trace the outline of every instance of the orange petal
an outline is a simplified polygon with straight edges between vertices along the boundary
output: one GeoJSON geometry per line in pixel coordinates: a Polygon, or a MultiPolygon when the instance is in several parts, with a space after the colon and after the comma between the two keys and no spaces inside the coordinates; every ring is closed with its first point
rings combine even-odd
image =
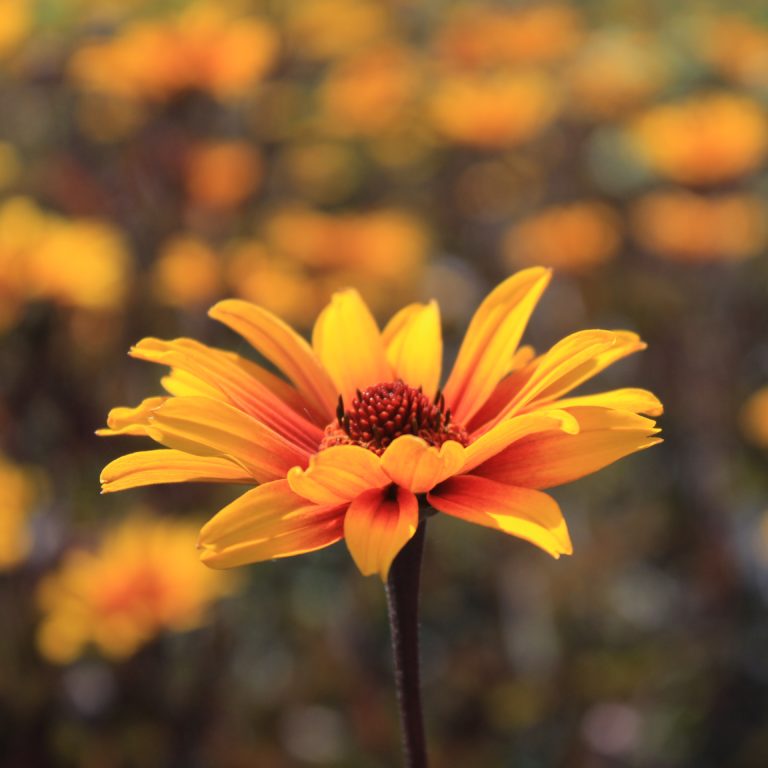
{"type": "Polygon", "coordinates": [[[528,435],[556,430],[572,434],[578,433],[579,425],[574,416],[562,410],[552,410],[520,415],[501,422],[496,425],[469,445],[465,450],[465,460],[461,469],[462,473],[466,473],[488,460],[512,444],[528,435]]]}
{"type": "Polygon", "coordinates": [[[404,435],[395,439],[387,448],[381,458],[381,467],[394,483],[415,493],[422,493],[432,489],[436,485],[459,471],[464,463],[464,447],[456,441],[447,441],[438,449],[429,445],[421,438],[411,435],[404,435]]]}
{"type": "Polygon", "coordinates": [[[352,402],[356,389],[364,389],[392,379],[391,369],[387,361],[381,335],[373,317],[357,291],[352,288],[332,295],[330,304],[324,308],[318,317],[314,327],[312,341],[315,351],[334,382],[337,392],[341,393],[346,403],[352,402]]]}
{"type": "Polygon", "coordinates": [[[362,447],[350,445],[342,445],[328,448],[312,456],[306,470],[296,467],[289,471],[287,478],[292,490],[304,498],[319,504],[337,504],[350,501],[366,490],[383,487],[391,482],[382,469],[380,458],[375,454],[362,447]]]}
{"type": "Polygon", "coordinates": [[[369,490],[356,497],[349,506],[344,521],[344,536],[350,552],[359,570],[366,576],[378,573],[382,580],[386,580],[393,559],[414,534],[418,525],[418,501],[412,493],[404,488],[390,487],[369,490]]]}
{"type": "Polygon", "coordinates": [[[590,395],[573,397],[556,401],[551,404],[559,409],[568,409],[576,407],[585,407],[592,406],[616,410],[623,410],[638,414],[644,414],[650,416],[660,416],[663,412],[663,405],[655,395],[647,390],[636,388],[624,388],[590,395]]]}
{"type": "Polygon", "coordinates": [[[132,453],[122,456],[108,464],[101,473],[102,493],[113,492],[146,485],[194,481],[215,482],[253,482],[253,475],[240,465],[224,457],[190,455],[189,453],[171,449],[160,449],[132,453]]]}
{"type": "Polygon", "coordinates": [[[227,568],[254,562],[300,554],[329,546],[342,538],[344,507],[317,506],[295,495],[284,480],[276,480],[248,491],[214,516],[201,530],[198,547],[201,551],[201,560],[210,567],[227,568]]]}
{"type": "Polygon", "coordinates": [[[278,317],[263,308],[242,300],[230,299],[218,303],[209,311],[209,315],[223,323],[242,336],[257,350],[278,367],[293,382],[323,423],[329,422],[334,412],[338,394],[334,385],[309,343],[278,317]]]}
{"type": "Polygon", "coordinates": [[[153,410],[169,399],[165,397],[151,397],[144,400],[136,407],[117,407],[110,410],[107,419],[108,427],[96,430],[96,434],[100,436],[129,435],[138,436],[148,436],[149,419],[153,410]]]}
{"type": "Polygon", "coordinates": [[[420,386],[430,399],[434,397],[440,380],[442,356],[442,341],[439,306],[433,301],[428,304],[412,304],[397,313],[390,321],[384,330],[382,335],[386,348],[387,359],[392,368],[394,378],[401,379],[407,384],[415,388],[420,386]]]}
{"type": "Polygon", "coordinates": [[[527,540],[557,558],[562,554],[572,554],[572,547],[566,523],[556,502],[549,495],[527,488],[515,487],[479,477],[466,475],[450,478],[428,495],[428,500],[435,509],[475,524],[484,525],[527,540]]]}
{"type": "Polygon", "coordinates": [[[471,321],[454,366],[444,389],[446,401],[453,411],[456,421],[463,424],[468,422],[476,411],[480,409],[503,376],[508,372],[510,364],[528,320],[536,304],[551,278],[550,270],[539,268],[531,268],[519,272],[505,281],[489,294],[479,307],[471,321]]]}
{"type": "Polygon", "coordinates": [[[254,375],[251,364],[236,355],[212,348],[190,339],[179,339],[167,341],[146,337],[129,352],[134,357],[185,371],[220,392],[226,401],[261,421],[291,441],[311,451],[315,450],[322,437],[322,430],[299,412],[293,410],[262,382],[259,375],[254,375]]]}
{"type": "Polygon", "coordinates": [[[474,470],[474,474],[479,475],[512,485],[543,489],[567,483],[599,470],[625,456],[661,442],[655,435],[658,431],[653,421],[630,412],[591,407],[570,408],[570,413],[579,421],[580,431],[575,435],[553,432],[532,435],[516,442],[474,470]]]}
{"type": "Polygon", "coordinates": [[[153,412],[149,433],[152,438],[172,448],[198,455],[221,455],[231,457],[251,472],[254,479],[261,482],[285,476],[290,467],[305,466],[309,458],[309,454],[283,438],[269,427],[239,410],[221,401],[200,397],[182,398],[171,398],[153,412]]]}

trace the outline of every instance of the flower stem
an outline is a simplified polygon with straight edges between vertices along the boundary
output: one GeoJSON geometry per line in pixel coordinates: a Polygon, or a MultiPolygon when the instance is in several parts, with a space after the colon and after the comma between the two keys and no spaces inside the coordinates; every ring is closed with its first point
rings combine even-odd
{"type": "Polygon", "coordinates": [[[418,603],[421,562],[427,521],[422,519],[415,534],[395,558],[390,569],[386,587],[396,682],[401,721],[405,762],[406,768],[427,768],[427,756],[422,713],[419,672],[418,603]]]}

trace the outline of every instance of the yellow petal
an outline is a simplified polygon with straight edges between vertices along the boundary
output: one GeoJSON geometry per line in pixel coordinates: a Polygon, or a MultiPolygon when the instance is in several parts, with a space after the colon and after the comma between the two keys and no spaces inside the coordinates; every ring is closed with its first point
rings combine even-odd
{"type": "Polygon", "coordinates": [[[447,441],[438,449],[429,445],[421,438],[411,435],[404,435],[395,439],[387,448],[381,458],[381,466],[394,483],[415,493],[424,493],[460,470],[464,462],[464,447],[456,441],[447,441]]]}
{"type": "Polygon", "coordinates": [[[355,563],[363,575],[379,574],[382,580],[386,580],[393,559],[414,534],[418,525],[418,502],[415,496],[405,488],[389,487],[381,489],[373,489],[360,494],[349,506],[344,521],[344,534],[347,545],[355,563]]]}
{"type": "Polygon", "coordinates": [[[188,372],[174,367],[169,374],[161,378],[161,383],[164,389],[171,395],[180,397],[189,396],[203,396],[218,399],[222,398],[223,394],[219,389],[207,383],[201,379],[188,372]]]}
{"type": "Polygon", "coordinates": [[[663,412],[663,405],[655,395],[647,390],[636,388],[623,388],[610,391],[558,400],[551,404],[560,409],[593,406],[616,410],[623,410],[638,414],[644,414],[650,416],[660,416],[663,412]]]}
{"type": "Polygon", "coordinates": [[[479,475],[512,485],[543,489],[567,483],[599,470],[625,456],[659,443],[654,421],[629,412],[593,407],[576,407],[568,410],[579,422],[580,432],[574,435],[552,432],[531,435],[516,442],[473,470],[474,474],[479,475]]]}
{"type": "Polygon", "coordinates": [[[338,392],[309,343],[278,317],[259,306],[241,300],[229,299],[218,303],[209,311],[209,315],[223,323],[242,336],[257,350],[281,370],[295,385],[324,423],[330,422],[335,409],[338,392]]]}
{"type": "Polygon", "coordinates": [[[342,445],[328,448],[319,452],[310,459],[309,465],[304,471],[298,466],[289,471],[287,478],[292,490],[304,498],[319,504],[337,504],[350,501],[366,490],[383,487],[391,482],[382,469],[380,458],[372,452],[358,446],[342,445]]]}
{"type": "Polygon", "coordinates": [[[344,507],[331,507],[314,505],[295,495],[284,480],[277,480],[258,487],[244,494],[214,516],[201,530],[198,547],[201,551],[201,560],[210,567],[224,568],[305,553],[329,546],[342,538],[344,507]]]}
{"type": "Polygon", "coordinates": [[[283,438],[263,423],[224,402],[202,397],[171,398],[153,412],[149,433],[152,438],[172,448],[198,455],[218,455],[229,456],[251,471],[254,479],[261,482],[285,476],[290,468],[298,465],[305,466],[308,460],[309,454],[283,438]]]}
{"type": "Polygon", "coordinates": [[[96,434],[100,436],[129,435],[138,436],[148,436],[149,419],[153,410],[169,399],[165,397],[151,397],[144,400],[136,407],[117,407],[110,410],[107,419],[108,427],[96,430],[96,434]]]}
{"type": "Polygon", "coordinates": [[[329,305],[325,307],[318,317],[314,327],[312,340],[315,351],[334,382],[337,392],[341,393],[346,403],[351,402],[357,388],[362,389],[392,380],[392,373],[386,358],[384,347],[380,332],[373,317],[357,291],[349,289],[333,295],[329,305]]]}
{"type": "Polygon", "coordinates": [[[473,317],[444,390],[446,401],[452,410],[457,422],[464,424],[468,422],[476,411],[480,409],[503,376],[509,371],[509,367],[531,313],[552,276],[550,270],[539,268],[530,268],[517,273],[498,286],[482,303],[473,317]]]}
{"type": "Polygon", "coordinates": [[[113,492],[146,485],[194,481],[215,482],[253,482],[253,475],[240,465],[224,457],[206,456],[199,456],[172,449],[160,449],[132,453],[122,456],[108,464],[101,473],[102,493],[113,492]]]}
{"type": "Polygon", "coordinates": [[[579,432],[579,423],[573,415],[562,410],[551,410],[520,415],[501,422],[496,425],[469,445],[465,450],[465,460],[461,469],[462,473],[466,473],[488,460],[515,442],[529,435],[557,430],[571,434],[579,432]]]}
{"type": "Polygon", "coordinates": [[[392,369],[394,378],[401,379],[407,384],[415,388],[420,386],[430,399],[434,397],[440,380],[442,357],[442,340],[439,307],[435,301],[425,305],[413,304],[400,311],[392,318],[382,334],[386,349],[387,358],[392,369]]]}
{"type": "Polygon", "coordinates": [[[527,488],[516,487],[492,481],[482,477],[466,475],[451,478],[428,495],[428,500],[435,509],[469,522],[497,529],[530,542],[557,558],[562,554],[572,554],[572,547],[566,523],[555,500],[546,494],[527,488]]]}

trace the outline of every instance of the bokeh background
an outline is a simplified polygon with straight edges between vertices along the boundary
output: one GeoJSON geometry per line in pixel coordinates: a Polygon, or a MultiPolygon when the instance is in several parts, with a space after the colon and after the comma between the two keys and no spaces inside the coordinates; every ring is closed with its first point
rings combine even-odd
{"type": "Polygon", "coordinates": [[[576,554],[556,562],[519,540],[443,518],[429,524],[423,588],[424,697],[434,766],[610,768],[764,768],[768,763],[768,394],[768,7],[760,1],[667,3],[660,0],[504,3],[397,0],[0,0],[0,763],[11,768],[390,766],[399,764],[399,740],[382,584],[360,576],[341,544],[323,552],[218,575],[197,564],[193,547],[199,525],[241,489],[200,485],[148,488],[99,497],[98,470],[115,456],[147,446],[141,439],[94,437],[109,408],[159,393],[159,369],[125,356],[130,345],[145,336],[190,336],[248,355],[244,343],[206,317],[207,306],[228,295],[260,302],[305,332],[334,288],[356,285],[382,321],[405,302],[435,297],[442,305],[449,362],[472,310],[491,287],[522,265],[551,264],[557,272],[525,339],[540,350],[581,327],[629,328],[642,334],[650,348],[604,373],[594,388],[645,385],[665,401],[665,443],[555,493],[570,523],[576,554]]]}

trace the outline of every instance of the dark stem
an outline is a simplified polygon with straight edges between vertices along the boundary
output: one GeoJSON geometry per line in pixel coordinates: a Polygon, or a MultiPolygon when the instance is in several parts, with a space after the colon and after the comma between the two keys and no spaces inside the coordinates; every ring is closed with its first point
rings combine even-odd
{"type": "Polygon", "coordinates": [[[395,675],[400,712],[406,768],[427,768],[427,756],[422,714],[419,669],[418,609],[420,570],[427,521],[422,519],[415,534],[395,558],[389,572],[386,588],[393,651],[395,675]]]}

